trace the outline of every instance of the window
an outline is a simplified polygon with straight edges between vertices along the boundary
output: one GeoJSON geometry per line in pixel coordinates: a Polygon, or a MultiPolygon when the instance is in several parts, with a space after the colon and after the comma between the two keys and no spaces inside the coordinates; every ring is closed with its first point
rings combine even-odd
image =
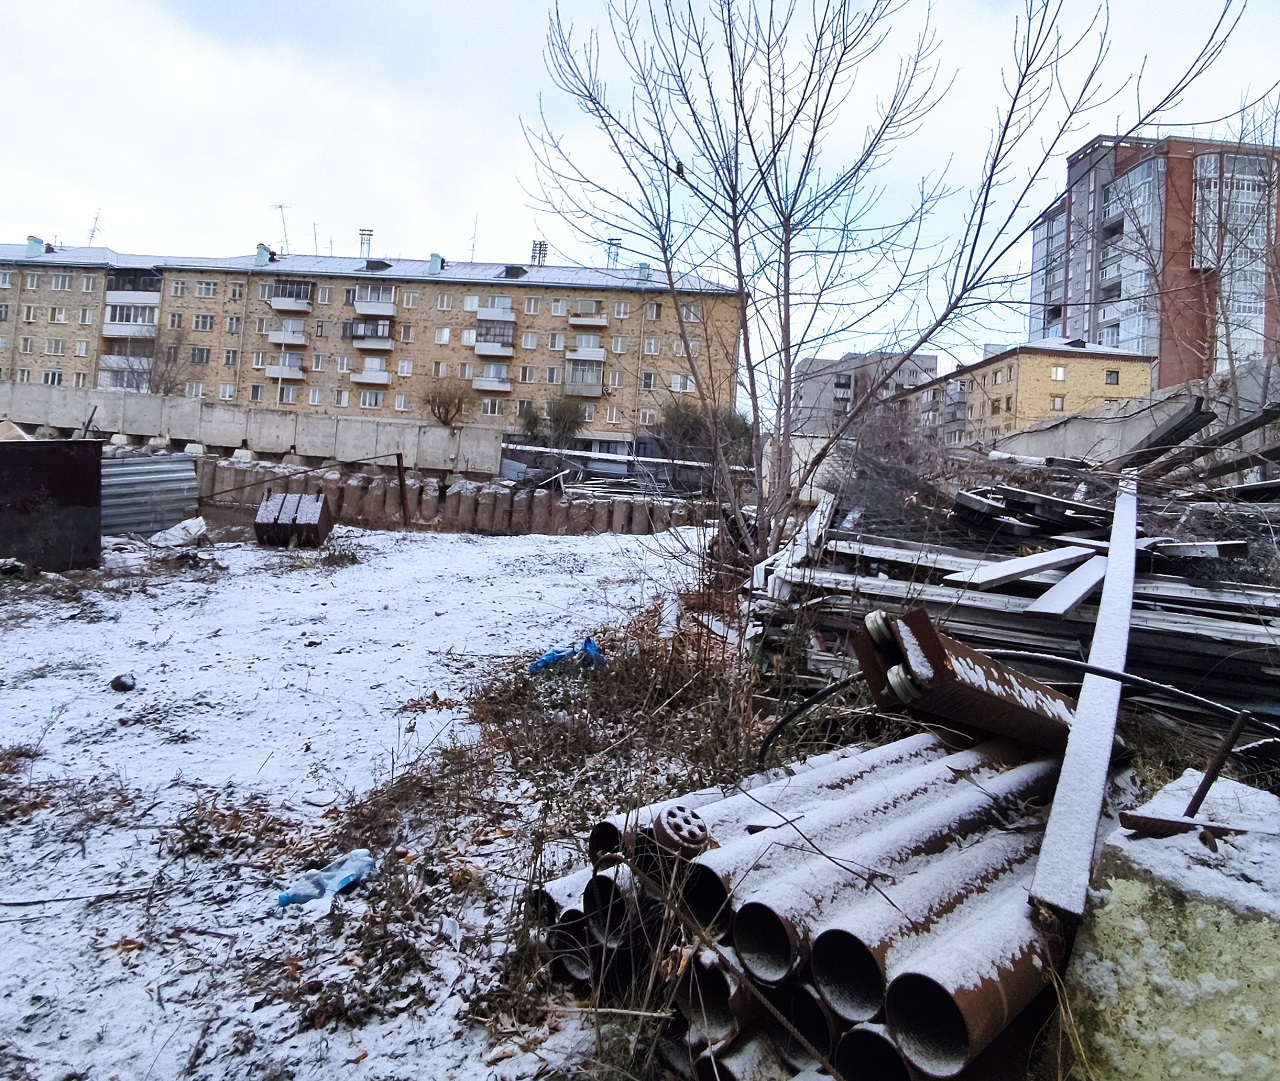
{"type": "Polygon", "coordinates": [[[561,371],[559,367],[547,367],[547,372],[546,381],[550,384],[558,384],[561,380],[561,371]]]}
{"type": "Polygon", "coordinates": [[[332,287],[318,287],[317,292],[317,302],[321,304],[327,304],[331,303],[332,287]]]}
{"type": "Polygon", "coordinates": [[[639,421],[641,426],[651,426],[655,424],[657,411],[652,408],[645,408],[640,410],[639,421]]]}
{"type": "Polygon", "coordinates": [[[519,381],[523,383],[532,383],[535,379],[535,368],[531,365],[520,366],[519,381]]]}
{"type": "Polygon", "coordinates": [[[549,349],[553,351],[559,351],[564,349],[564,337],[563,333],[553,332],[549,336],[549,349]]]}
{"type": "Polygon", "coordinates": [[[621,410],[619,406],[611,405],[607,409],[607,422],[611,424],[617,424],[621,423],[621,410]]]}
{"type": "Polygon", "coordinates": [[[662,306],[661,302],[655,301],[651,301],[646,304],[645,318],[648,320],[657,320],[661,318],[662,306]]]}
{"type": "Polygon", "coordinates": [[[516,417],[520,418],[524,418],[530,415],[532,411],[532,400],[528,399],[521,399],[517,401],[516,417]]]}
{"type": "Polygon", "coordinates": [[[360,404],[362,408],[381,408],[385,395],[384,391],[365,390],[361,392],[361,399],[360,404]]]}
{"type": "Polygon", "coordinates": [[[645,338],[644,345],[644,353],[651,356],[659,354],[659,340],[655,337],[645,338]]]}
{"type": "Polygon", "coordinates": [[[313,354],[312,370],[317,372],[325,370],[325,362],[326,358],[324,354],[313,354]]]}
{"type": "Polygon", "coordinates": [[[91,308],[80,308],[79,311],[78,322],[82,325],[91,325],[93,321],[93,316],[91,308]]]}
{"type": "Polygon", "coordinates": [[[187,382],[185,390],[186,397],[191,398],[203,398],[205,390],[203,382],[187,382]]]}
{"type": "Polygon", "coordinates": [[[315,406],[321,405],[322,399],[322,393],[319,388],[311,388],[309,391],[308,400],[308,404],[315,406]]]}
{"type": "Polygon", "coordinates": [[[581,415],[584,423],[589,423],[594,421],[596,412],[596,407],[595,403],[584,403],[581,407],[581,415]]]}
{"type": "Polygon", "coordinates": [[[55,355],[66,355],[65,339],[55,338],[46,339],[46,346],[45,350],[46,354],[55,355]]]}
{"type": "Polygon", "coordinates": [[[435,343],[441,345],[448,344],[450,340],[450,328],[438,328],[435,333],[435,343]]]}
{"type": "Polygon", "coordinates": [[[319,338],[327,337],[327,324],[322,320],[316,321],[315,330],[315,335],[319,338]]]}
{"type": "Polygon", "coordinates": [[[242,328],[242,317],[237,315],[230,315],[226,317],[226,330],[228,333],[239,334],[242,328]]]}
{"type": "Polygon", "coordinates": [[[689,322],[700,322],[702,318],[701,307],[699,303],[685,303],[681,305],[680,311],[682,320],[689,322]]]}
{"type": "Polygon", "coordinates": [[[216,296],[217,290],[217,285],[216,281],[208,280],[197,280],[195,286],[195,295],[198,297],[212,297],[216,296]]]}
{"type": "Polygon", "coordinates": [[[68,322],[66,307],[50,307],[49,312],[49,321],[52,323],[64,323],[68,322]]]}
{"type": "Polygon", "coordinates": [[[241,282],[234,282],[229,284],[229,297],[233,300],[243,300],[245,284],[241,282]]]}
{"type": "Polygon", "coordinates": [[[458,378],[465,380],[469,380],[474,378],[475,368],[475,364],[468,362],[461,362],[458,366],[458,378]]]}
{"type": "Polygon", "coordinates": [[[0,304],[0,322],[7,321],[9,317],[9,304],[0,304]]]}
{"type": "Polygon", "coordinates": [[[576,348],[580,350],[598,350],[600,347],[600,334],[576,334],[576,348]]]}
{"type": "Polygon", "coordinates": [[[19,368],[17,371],[17,381],[20,383],[28,383],[30,380],[30,369],[26,368],[19,368]]]}
{"type": "Polygon", "coordinates": [[[448,311],[452,309],[453,295],[448,293],[440,293],[437,297],[437,309],[441,311],[448,311]]]}
{"type": "Polygon", "coordinates": [[[642,389],[649,391],[654,390],[656,385],[656,373],[650,371],[642,372],[642,389]]]}
{"type": "Polygon", "coordinates": [[[26,322],[31,323],[36,321],[36,306],[29,304],[23,305],[23,321],[26,322]]]}
{"type": "Polygon", "coordinates": [[[612,389],[619,389],[623,387],[624,383],[624,372],[615,370],[610,372],[609,377],[609,387],[612,389]]]}
{"type": "Polygon", "coordinates": [[[348,356],[339,356],[337,359],[337,370],[341,373],[349,372],[350,368],[351,358],[348,356]]]}
{"type": "Polygon", "coordinates": [[[259,369],[265,368],[266,364],[266,352],[255,351],[252,356],[252,368],[259,369]]]}
{"type": "Polygon", "coordinates": [[[982,387],[985,388],[987,385],[988,380],[986,374],[982,374],[980,382],[982,387]]]}
{"type": "Polygon", "coordinates": [[[464,346],[474,346],[476,342],[476,330],[473,328],[469,329],[463,329],[461,337],[461,344],[464,346]]]}
{"type": "Polygon", "coordinates": [[[672,348],[674,355],[678,357],[683,357],[686,355],[684,347],[684,340],[678,337],[673,339],[672,348]]]}
{"type": "Polygon", "coordinates": [[[219,386],[219,396],[220,400],[228,401],[233,399],[235,394],[235,384],[231,383],[221,383],[219,386]]]}
{"type": "Polygon", "coordinates": [[[522,335],[522,348],[529,349],[536,349],[538,345],[538,336],[536,332],[532,331],[524,331],[522,335]]]}
{"type": "Polygon", "coordinates": [[[263,400],[264,385],[260,384],[254,384],[250,386],[250,402],[259,402],[263,400]]]}
{"type": "Polygon", "coordinates": [[[401,358],[398,362],[398,375],[407,377],[413,375],[413,360],[401,358]]]}
{"type": "Polygon", "coordinates": [[[87,357],[89,354],[89,341],[82,339],[75,342],[75,355],[78,357],[87,357]]]}
{"type": "Polygon", "coordinates": [[[1064,396],[1058,395],[1050,397],[1050,407],[1052,411],[1064,411],[1065,403],[1064,396]]]}
{"type": "Polygon", "coordinates": [[[44,385],[51,386],[62,386],[63,374],[62,370],[44,370],[42,374],[42,381],[44,385]]]}
{"type": "Polygon", "coordinates": [[[419,293],[415,291],[407,291],[402,294],[402,303],[404,308],[409,309],[415,308],[419,298],[419,293]]]}
{"type": "Polygon", "coordinates": [[[1003,382],[1004,377],[1004,373],[1001,369],[996,369],[993,374],[994,384],[999,385],[1003,382]]]}
{"type": "Polygon", "coordinates": [[[1014,374],[1014,367],[1015,366],[1011,365],[1006,368],[1007,378],[1012,381],[1014,374]]]}
{"type": "Polygon", "coordinates": [[[193,328],[197,331],[212,331],[214,328],[214,318],[213,314],[201,313],[195,315],[193,321],[193,328]]]}
{"type": "Polygon", "coordinates": [[[28,289],[35,289],[39,287],[40,274],[37,272],[28,272],[25,276],[25,287],[28,289]]]}
{"type": "Polygon", "coordinates": [[[191,352],[191,363],[205,365],[209,364],[211,357],[211,349],[208,347],[192,347],[191,352]]]}
{"type": "Polygon", "coordinates": [[[280,404],[297,404],[297,392],[298,388],[295,386],[281,384],[278,388],[278,400],[280,404]]]}
{"type": "Polygon", "coordinates": [[[476,312],[479,308],[480,298],[478,294],[465,294],[463,300],[463,310],[469,312],[476,312]]]}
{"type": "Polygon", "coordinates": [[[552,299],[551,304],[551,314],[554,316],[565,316],[567,308],[566,300],[562,299],[552,299]]]}
{"type": "Polygon", "coordinates": [[[482,415],[491,416],[496,416],[501,415],[503,411],[502,407],[503,403],[501,399],[491,398],[484,398],[481,403],[482,407],[481,411],[482,415]]]}
{"type": "Polygon", "coordinates": [[[1119,385],[1119,378],[1120,374],[1119,370],[1105,370],[1105,384],[1112,386],[1119,385]]]}
{"type": "Polygon", "coordinates": [[[255,324],[256,333],[261,334],[267,334],[271,328],[271,319],[268,317],[258,317],[255,324]]]}
{"type": "Polygon", "coordinates": [[[227,367],[235,367],[238,362],[238,350],[234,349],[225,349],[223,363],[227,367]]]}
{"type": "Polygon", "coordinates": [[[1004,407],[1006,412],[1011,412],[1013,407],[1013,400],[1012,396],[1006,396],[1004,402],[1004,407]]]}
{"type": "Polygon", "coordinates": [[[631,306],[629,302],[625,301],[617,301],[614,306],[615,317],[619,319],[624,319],[629,318],[631,311],[631,306]]]}
{"type": "Polygon", "coordinates": [[[612,343],[612,352],[615,354],[624,354],[626,351],[626,339],[621,336],[614,336],[612,343]]]}
{"type": "Polygon", "coordinates": [[[181,329],[182,327],[183,318],[182,313],[170,313],[168,317],[168,329],[181,329]]]}
{"type": "Polygon", "coordinates": [[[1053,381],[1065,381],[1066,377],[1066,366],[1056,365],[1050,368],[1050,376],[1053,381]]]}
{"type": "Polygon", "coordinates": [[[0,288],[10,288],[12,280],[12,271],[0,271],[0,288]]]}
{"type": "Polygon", "coordinates": [[[540,297],[526,297],[524,303],[524,310],[525,314],[534,315],[538,314],[540,309],[540,297]]]}
{"type": "Polygon", "coordinates": [[[414,341],[414,327],[410,325],[402,325],[400,329],[400,340],[404,343],[410,343],[414,341]]]}
{"type": "Polygon", "coordinates": [[[82,278],[82,292],[91,293],[96,290],[96,275],[84,275],[82,278]]]}
{"type": "Polygon", "coordinates": [[[990,411],[992,415],[999,415],[1001,411],[1001,403],[999,399],[993,399],[991,402],[991,407],[990,411]]]}
{"type": "Polygon", "coordinates": [[[88,382],[87,373],[81,372],[77,372],[74,376],[74,385],[76,388],[83,389],[88,386],[88,382]]]}
{"type": "Polygon", "coordinates": [[[19,340],[19,352],[29,354],[34,352],[34,339],[30,337],[21,337],[19,340]]]}
{"type": "Polygon", "coordinates": [[[447,362],[439,361],[433,362],[432,371],[433,376],[437,378],[446,378],[448,375],[448,366],[447,362]]]}
{"type": "Polygon", "coordinates": [[[55,273],[51,275],[50,288],[55,291],[70,291],[72,288],[72,275],[69,273],[55,273]]]}
{"type": "Polygon", "coordinates": [[[394,409],[398,411],[408,411],[408,402],[406,394],[401,393],[394,396],[394,409]]]}
{"type": "Polygon", "coordinates": [[[672,374],[671,381],[671,388],[674,393],[693,393],[696,389],[696,385],[692,376],[680,373],[672,374]]]}
{"type": "Polygon", "coordinates": [[[171,283],[171,296],[176,297],[184,296],[186,292],[186,282],[183,280],[173,280],[171,283]]]}

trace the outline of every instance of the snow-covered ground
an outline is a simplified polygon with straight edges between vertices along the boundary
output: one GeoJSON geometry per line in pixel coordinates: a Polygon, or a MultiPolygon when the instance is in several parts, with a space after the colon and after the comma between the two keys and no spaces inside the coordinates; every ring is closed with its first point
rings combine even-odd
{"type": "Polygon", "coordinates": [[[398,707],[433,694],[450,701],[514,658],[578,639],[585,630],[623,620],[684,574],[677,537],[511,537],[338,531],[330,545],[357,551],[358,563],[323,567],[314,553],[268,551],[249,544],[218,545],[213,553],[226,570],[183,568],[0,583],[0,748],[31,744],[40,754],[19,764],[31,792],[54,780],[63,787],[49,807],[0,825],[0,1079],[295,1078],[497,1077],[536,1072],[516,1054],[496,1066],[485,1035],[459,1023],[451,996],[465,980],[467,946],[456,922],[442,916],[440,955],[430,974],[437,1006],[356,1027],[302,1031],[278,1004],[258,1008],[230,970],[241,970],[276,937],[302,933],[306,920],[323,919],[323,900],[280,917],[271,904],[286,877],[268,862],[200,864],[167,853],[157,838],[193,800],[219,798],[236,807],[256,793],[270,812],[306,824],[432,744],[467,736],[462,706],[405,714],[398,707]],[[111,679],[128,672],[137,683],[131,692],[112,690],[111,679]]]}

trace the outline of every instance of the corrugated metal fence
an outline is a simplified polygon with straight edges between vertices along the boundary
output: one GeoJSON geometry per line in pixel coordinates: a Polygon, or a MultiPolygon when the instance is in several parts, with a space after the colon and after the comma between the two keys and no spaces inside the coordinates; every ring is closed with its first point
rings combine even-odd
{"type": "Polygon", "coordinates": [[[187,455],[162,455],[158,456],[102,460],[101,532],[105,535],[132,533],[151,534],[198,514],[198,489],[195,460],[187,455]]]}

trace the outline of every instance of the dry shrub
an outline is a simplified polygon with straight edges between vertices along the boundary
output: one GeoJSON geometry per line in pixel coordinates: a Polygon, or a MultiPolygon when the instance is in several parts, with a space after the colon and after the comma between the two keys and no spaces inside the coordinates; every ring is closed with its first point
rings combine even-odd
{"type": "Polygon", "coordinates": [[[208,798],[200,797],[164,830],[161,841],[170,854],[182,858],[193,856],[209,859],[235,859],[269,853],[278,861],[295,852],[313,847],[315,842],[303,838],[299,824],[272,812],[266,799],[260,796],[250,796],[239,804],[226,804],[216,794],[208,798]]]}
{"type": "Polygon", "coordinates": [[[48,790],[33,783],[30,777],[30,766],[40,755],[38,748],[32,745],[16,744],[0,748],[0,823],[5,823],[24,820],[52,803],[52,795],[48,790]]]}

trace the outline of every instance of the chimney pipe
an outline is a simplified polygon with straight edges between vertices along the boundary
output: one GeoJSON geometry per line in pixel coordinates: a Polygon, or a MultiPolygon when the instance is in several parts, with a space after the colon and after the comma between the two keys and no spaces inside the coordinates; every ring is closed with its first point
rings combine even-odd
{"type": "Polygon", "coordinates": [[[27,241],[26,258],[35,258],[45,253],[46,249],[44,241],[40,238],[33,236],[28,236],[27,241]]]}
{"type": "Polygon", "coordinates": [[[271,260],[271,253],[267,244],[258,243],[255,259],[255,265],[260,267],[268,264],[271,260]]]}

